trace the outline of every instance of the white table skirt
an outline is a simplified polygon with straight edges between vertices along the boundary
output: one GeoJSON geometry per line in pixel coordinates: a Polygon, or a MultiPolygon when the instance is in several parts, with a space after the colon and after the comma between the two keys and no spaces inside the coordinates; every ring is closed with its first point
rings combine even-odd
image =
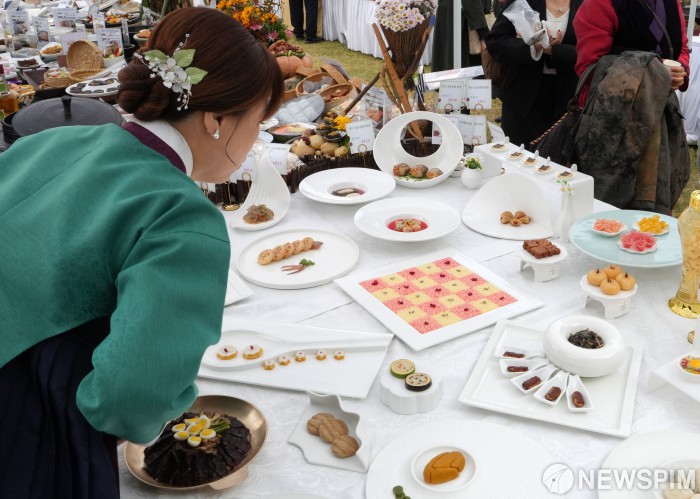
{"type": "Polygon", "coordinates": [[[686,134],[693,136],[696,140],[700,135],[700,36],[694,36],[692,42],[693,49],[690,58],[690,71],[689,86],[683,98],[682,108],[682,112],[685,118],[685,128],[686,134]]]}
{"type": "MultiPolygon", "coordinates": [[[[584,307],[584,296],[578,285],[581,276],[602,263],[577,251],[573,245],[565,244],[569,253],[560,278],[544,283],[535,283],[529,270],[521,273],[515,249],[521,243],[482,236],[462,225],[450,235],[438,240],[413,244],[383,241],[365,235],[353,224],[353,216],[358,207],[319,204],[295,192],[288,215],[274,228],[261,233],[230,230],[233,263],[248,244],[270,232],[306,228],[331,230],[343,233],[355,240],[362,249],[356,271],[364,271],[452,246],[496,272],[517,288],[542,300],[547,305],[516,319],[544,325],[563,315],[584,314],[602,317],[602,309],[595,306],[584,307]]],[[[349,410],[359,413],[366,422],[373,458],[389,443],[408,430],[430,422],[454,419],[478,419],[510,427],[536,440],[552,454],[555,463],[565,463],[575,469],[595,470],[622,439],[499,414],[462,405],[457,400],[492,331],[491,327],[417,353],[396,338],[392,340],[384,364],[398,358],[410,358],[418,364],[440,365],[443,382],[443,396],[438,408],[428,413],[404,416],[394,413],[380,401],[377,378],[365,400],[345,399],[349,410]]],[[[355,499],[365,497],[364,490],[367,475],[308,464],[298,448],[286,442],[308,404],[305,393],[199,379],[200,395],[223,394],[248,400],[260,408],[267,418],[269,433],[265,445],[251,464],[249,477],[242,485],[222,492],[209,491],[175,495],[141,484],[126,470],[120,450],[120,484],[122,498],[175,496],[181,498],[209,497],[238,498],[278,497],[282,493],[308,493],[330,498],[355,499]]],[[[641,376],[634,409],[633,434],[665,429],[697,432],[698,405],[672,388],[647,393],[649,371],[688,351],[685,334],[693,328],[693,321],[676,316],[667,309],[666,300],[675,294],[680,275],[680,267],[659,270],[630,269],[640,282],[631,313],[613,321],[631,343],[644,346],[641,376]]],[[[250,285],[254,292],[252,297],[226,308],[225,316],[371,332],[386,332],[385,328],[334,284],[321,287],[292,291],[273,290],[250,285]]],[[[460,212],[476,191],[466,191],[458,178],[450,178],[438,186],[426,189],[409,189],[397,187],[390,197],[416,197],[447,202],[460,212]]],[[[492,473],[495,480],[509,480],[509,474],[503,470],[482,468],[479,473],[492,473]]],[[[595,492],[573,490],[566,497],[593,499],[595,492]]],[[[420,496],[418,488],[403,483],[414,498],[420,496]]],[[[608,209],[608,205],[596,201],[596,210],[608,209]]],[[[389,488],[386,497],[393,498],[389,488]]]]}
{"type": "MultiPolygon", "coordinates": [[[[376,6],[373,0],[325,0],[323,4],[323,38],[330,41],[337,40],[347,45],[349,49],[371,55],[378,58],[383,57],[371,25],[376,22],[375,14],[376,6]]],[[[430,64],[432,56],[433,33],[432,31],[421,60],[421,64],[430,64]]]]}

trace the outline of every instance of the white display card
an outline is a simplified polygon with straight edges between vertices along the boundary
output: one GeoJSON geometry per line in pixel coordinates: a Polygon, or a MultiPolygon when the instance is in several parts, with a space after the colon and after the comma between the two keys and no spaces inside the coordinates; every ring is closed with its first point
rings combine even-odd
{"type": "Polygon", "coordinates": [[[465,104],[465,96],[467,80],[460,79],[441,82],[440,87],[438,101],[438,111],[446,113],[459,112],[465,104]]]}
{"type": "MultiPolygon", "coordinates": [[[[464,141],[465,141],[466,127],[464,121],[460,118],[465,115],[457,114],[453,114],[444,116],[450,121],[457,127],[460,132],[464,141]]],[[[442,133],[438,126],[433,122],[432,141],[433,144],[441,144],[442,140],[442,133]]]]}
{"type": "Polygon", "coordinates": [[[273,167],[282,175],[287,175],[287,156],[291,148],[291,144],[281,144],[269,143],[263,145],[262,150],[261,158],[265,158],[266,154],[273,167]]]}
{"type": "Polygon", "coordinates": [[[375,139],[373,120],[361,120],[352,122],[346,124],[346,131],[348,135],[350,152],[353,153],[372,151],[375,139]]]}
{"type": "Polygon", "coordinates": [[[466,96],[465,98],[468,109],[492,109],[492,85],[491,80],[478,79],[476,80],[468,80],[466,87],[466,96]]]}
{"type": "Polygon", "coordinates": [[[97,45],[103,52],[108,49],[112,52],[117,48],[123,48],[121,30],[117,28],[102,28],[94,30],[97,37],[97,45]]]}
{"type": "Polygon", "coordinates": [[[240,180],[251,181],[251,182],[255,180],[257,165],[255,154],[253,150],[248,152],[245,160],[236,171],[231,174],[230,179],[231,182],[236,182],[240,180]]]}

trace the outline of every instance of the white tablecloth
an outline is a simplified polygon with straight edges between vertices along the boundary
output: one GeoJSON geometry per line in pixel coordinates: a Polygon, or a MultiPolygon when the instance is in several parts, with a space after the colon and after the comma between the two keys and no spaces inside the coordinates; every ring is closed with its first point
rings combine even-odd
{"type": "MultiPolygon", "coordinates": [[[[376,22],[375,14],[376,6],[373,0],[326,0],[323,4],[323,38],[329,41],[338,40],[350,49],[381,58],[382,54],[374,32],[371,25],[376,22]]],[[[433,34],[432,31],[421,60],[422,64],[430,64],[432,54],[433,34]]]]}
{"type": "MultiPolygon", "coordinates": [[[[578,285],[581,275],[603,264],[578,251],[570,244],[565,244],[570,253],[557,280],[535,284],[530,270],[521,273],[515,249],[521,243],[482,236],[462,225],[450,235],[438,240],[413,244],[382,241],[366,235],[354,226],[353,216],[358,207],[319,204],[295,192],[288,215],[275,227],[261,233],[231,230],[232,263],[247,244],[269,232],[305,228],[325,229],[341,232],[355,240],[362,249],[356,271],[364,271],[452,246],[504,277],[515,287],[542,300],[546,305],[517,319],[544,325],[563,315],[584,314],[602,317],[602,310],[594,305],[584,309],[584,296],[578,285]]],[[[565,463],[575,469],[593,470],[599,467],[609,453],[622,439],[490,412],[462,405],[457,400],[492,331],[491,327],[417,353],[396,338],[392,340],[384,364],[398,358],[410,358],[418,364],[440,365],[443,382],[443,395],[439,407],[432,412],[407,416],[397,415],[380,401],[377,378],[365,400],[345,399],[349,410],[359,413],[367,423],[373,458],[385,446],[408,430],[430,422],[457,419],[477,419],[508,426],[536,440],[552,454],[554,463],[565,463]]],[[[222,492],[210,491],[175,495],[180,498],[201,497],[242,498],[275,497],[282,493],[308,493],[330,498],[356,499],[364,497],[366,474],[309,465],[298,448],[286,442],[308,404],[308,398],[304,393],[199,379],[200,395],[223,394],[248,400],[260,408],[267,418],[269,432],[266,444],[251,464],[249,477],[242,485],[222,492]]],[[[675,294],[680,277],[680,267],[656,270],[632,269],[640,284],[631,312],[613,322],[630,342],[644,347],[641,376],[634,409],[633,434],[666,429],[698,432],[698,405],[671,388],[647,393],[648,375],[652,370],[687,351],[686,333],[693,328],[693,321],[675,315],[666,308],[666,300],[675,294]]],[[[226,308],[226,316],[371,332],[386,332],[384,327],[332,283],[321,287],[292,291],[271,290],[251,285],[255,296],[226,308]]],[[[427,189],[396,188],[391,197],[414,197],[443,200],[461,212],[475,191],[466,191],[458,178],[450,178],[438,186],[427,189]]],[[[120,452],[121,493],[124,498],[172,495],[139,483],[126,469],[120,452]]],[[[509,480],[508,471],[481,469],[479,473],[492,473],[496,480],[509,480]]],[[[565,497],[595,498],[596,492],[574,490],[565,497]]],[[[411,497],[420,497],[418,488],[403,484],[412,490],[411,497]]],[[[596,202],[596,210],[608,209],[606,205],[596,202]]],[[[549,497],[543,485],[541,497],[549,497]]],[[[393,498],[389,488],[385,497],[393,498]]]]}
{"type": "Polygon", "coordinates": [[[684,123],[686,134],[690,135],[697,140],[700,135],[700,36],[694,36],[692,42],[693,49],[690,58],[690,73],[689,86],[683,98],[682,107],[682,112],[685,118],[685,123],[684,123]]]}

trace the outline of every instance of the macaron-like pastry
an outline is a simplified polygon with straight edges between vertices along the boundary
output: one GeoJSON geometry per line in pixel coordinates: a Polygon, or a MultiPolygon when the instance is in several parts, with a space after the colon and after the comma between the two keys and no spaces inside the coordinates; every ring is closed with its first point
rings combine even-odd
{"type": "Polygon", "coordinates": [[[341,350],[337,350],[339,351],[334,352],[334,359],[337,360],[341,360],[345,359],[345,352],[341,350]]]}
{"type": "Polygon", "coordinates": [[[607,295],[615,295],[619,293],[621,289],[620,284],[616,280],[609,278],[600,283],[600,288],[603,293],[607,295]]]}
{"type": "Polygon", "coordinates": [[[594,286],[599,286],[607,277],[606,273],[599,269],[595,269],[590,271],[587,275],[587,282],[594,286]]]}
{"type": "Polygon", "coordinates": [[[300,351],[295,354],[295,361],[298,362],[305,362],[307,357],[305,353],[306,352],[300,351]]]}
{"type": "Polygon", "coordinates": [[[262,363],[264,370],[272,370],[274,369],[276,365],[274,361],[270,360],[266,360],[262,363]]]}
{"type": "Polygon", "coordinates": [[[409,375],[415,372],[415,364],[411,361],[407,359],[399,359],[392,362],[390,366],[390,371],[393,376],[401,379],[405,379],[409,375]]]}
{"type": "Polygon", "coordinates": [[[629,274],[625,272],[626,273],[619,273],[615,279],[619,284],[622,291],[629,291],[633,289],[636,284],[635,278],[629,274]]]}
{"type": "Polygon", "coordinates": [[[603,270],[607,276],[611,279],[615,279],[618,275],[622,273],[623,271],[619,266],[615,265],[608,265],[610,266],[606,266],[603,270]]]}
{"type": "Polygon", "coordinates": [[[405,378],[405,385],[408,390],[417,392],[424,391],[430,388],[432,384],[432,379],[428,374],[422,373],[412,373],[405,378]]]}
{"type": "Polygon", "coordinates": [[[246,346],[242,354],[244,358],[249,360],[259,358],[263,353],[263,348],[259,345],[254,344],[246,346]]]}
{"type": "Polygon", "coordinates": [[[236,357],[238,353],[237,347],[230,345],[223,345],[217,349],[216,355],[218,359],[223,360],[230,360],[236,357]]]}
{"type": "Polygon", "coordinates": [[[285,355],[280,355],[278,358],[278,362],[281,366],[285,366],[290,364],[291,363],[291,359],[289,356],[285,355]]]}
{"type": "Polygon", "coordinates": [[[318,352],[316,354],[316,359],[320,361],[324,360],[327,358],[327,354],[325,350],[318,350],[318,352]]]}

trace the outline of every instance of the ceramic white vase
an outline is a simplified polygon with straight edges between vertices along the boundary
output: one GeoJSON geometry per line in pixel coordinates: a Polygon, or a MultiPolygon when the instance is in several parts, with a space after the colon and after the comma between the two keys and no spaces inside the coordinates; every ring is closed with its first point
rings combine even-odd
{"type": "Polygon", "coordinates": [[[469,189],[476,189],[481,186],[482,176],[482,170],[478,169],[464,168],[461,177],[462,183],[469,189]]]}
{"type": "Polygon", "coordinates": [[[573,207],[572,195],[568,193],[563,193],[563,205],[557,224],[557,229],[559,237],[562,242],[569,242],[569,230],[575,221],[575,217],[573,207]]]}

